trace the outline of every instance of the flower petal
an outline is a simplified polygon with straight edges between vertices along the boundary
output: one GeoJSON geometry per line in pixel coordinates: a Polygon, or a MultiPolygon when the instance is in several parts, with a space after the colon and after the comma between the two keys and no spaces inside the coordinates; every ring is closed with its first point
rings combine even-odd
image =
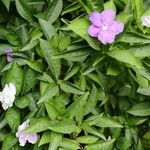
{"type": "Polygon", "coordinates": [[[23,138],[19,138],[20,147],[21,146],[25,146],[26,142],[27,142],[26,138],[22,137],[23,138]]]}
{"type": "Polygon", "coordinates": [[[148,27],[150,27],[150,16],[142,16],[141,19],[142,25],[148,27]]]}
{"type": "Polygon", "coordinates": [[[92,25],[90,26],[89,26],[88,30],[88,34],[91,36],[95,37],[99,37],[98,36],[100,29],[92,25]]]}
{"type": "Polygon", "coordinates": [[[7,61],[10,62],[14,60],[14,58],[9,54],[7,54],[7,61]]]}
{"type": "Polygon", "coordinates": [[[100,27],[102,23],[101,18],[101,17],[100,13],[96,12],[92,12],[89,17],[90,20],[94,26],[99,27],[100,27]]]}
{"type": "Polygon", "coordinates": [[[122,32],[123,32],[124,28],[124,24],[122,22],[114,21],[113,22],[113,23],[110,27],[109,25],[109,29],[117,35],[118,34],[122,32]]]}
{"type": "Polygon", "coordinates": [[[9,83],[8,87],[9,86],[10,93],[11,95],[15,95],[16,93],[16,88],[14,84],[13,83],[9,83]]]}
{"type": "Polygon", "coordinates": [[[106,9],[108,10],[104,10],[101,14],[101,18],[104,24],[105,23],[109,25],[111,25],[112,24],[114,19],[115,19],[115,15],[116,15],[114,10],[112,9],[106,9]]]}
{"type": "Polygon", "coordinates": [[[0,101],[3,101],[3,95],[1,91],[0,94],[0,101]]]}
{"type": "Polygon", "coordinates": [[[29,142],[30,143],[35,144],[37,140],[38,139],[37,134],[29,134],[27,138],[29,142]]]}
{"type": "Polygon", "coordinates": [[[4,50],[4,54],[5,54],[9,53],[13,51],[12,48],[7,48],[4,50]]]}
{"type": "Polygon", "coordinates": [[[108,44],[106,43],[112,44],[110,43],[114,42],[115,36],[114,32],[103,30],[102,29],[98,36],[98,39],[104,44],[108,44]]]}

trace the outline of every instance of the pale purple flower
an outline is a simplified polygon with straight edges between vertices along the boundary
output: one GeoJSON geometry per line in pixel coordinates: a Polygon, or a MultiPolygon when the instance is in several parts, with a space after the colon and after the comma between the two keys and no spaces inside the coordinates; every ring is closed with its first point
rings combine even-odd
{"type": "Polygon", "coordinates": [[[20,138],[19,139],[20,146],[24,146],[28,140],[29,143],[35,144],[38,138],[37,134],[36,133],[26,134],[25,135],[24,131],[29,125],[30,121],[29,119],[27,120],[21,124],[18,128],[18,130],[16,134],[16,137],[20,138]]]}
{"type": "Polygon", "coordinates": [[[14,59],[11,54],[12,50],[13,52],[12,48],[6,48],[4,52],[7,56],[7,61],[10,62],[14,60],[14,59]]]}
{"type": "Polygon", "coordinates": [[[98,12],[93,12],[91,13],[89,18],[92,24],[93,25],[89,26],[88,31],[89,35],[93,37],[96,37],[104,44],[110,43],[109,44],[113,42],[115,38],[115,36],[122,32],[123,32],[124,26],[124,24],[115,20],[115,15],[116,17],[115,11],[111,9],[107,9],[100,13],[98,12]]]}

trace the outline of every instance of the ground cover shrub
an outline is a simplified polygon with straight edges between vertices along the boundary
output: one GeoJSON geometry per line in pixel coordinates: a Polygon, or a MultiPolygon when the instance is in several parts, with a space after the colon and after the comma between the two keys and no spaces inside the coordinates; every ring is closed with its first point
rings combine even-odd
{"type": "Polygon", "coordinates": [[[150,96],[150,19],[150,0],[0,0],[0,90],[0,149],[5,150],[73,150],[141,150],[150,149],[150,104],[149,100],[150,96]]]}

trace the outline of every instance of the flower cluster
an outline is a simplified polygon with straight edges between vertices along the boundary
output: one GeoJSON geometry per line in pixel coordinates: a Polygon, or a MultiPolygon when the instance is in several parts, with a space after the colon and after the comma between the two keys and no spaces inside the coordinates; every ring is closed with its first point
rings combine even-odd
{"type": "Polygon", "coordinates": [[[89,28],[88,31],[89,35],[93,37],[97,37],[103,44],[108,44],[109,42],[109,44],[113,42],[115,38],[115,36],[122,32],[123,32],[124,26],[124,24],[115,20],[115,15],[116,15],[114,10],[110,9],[107,9],[100,13],[99,12],[95,12],[91,13],[89,18],[92,24],[89,28]]]}

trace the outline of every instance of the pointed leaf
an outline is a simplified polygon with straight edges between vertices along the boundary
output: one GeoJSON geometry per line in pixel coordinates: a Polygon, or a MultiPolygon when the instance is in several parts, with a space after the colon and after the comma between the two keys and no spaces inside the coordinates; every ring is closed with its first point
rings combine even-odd
{"type": "Polygon", "coordinates": [[[25,3],[21,0],[15,0],[16,4],[16,7],[18,12],[22,17],[30,22],[34,21],[33,20],[32,15],[29,9],[25,3]]]}
{"type": "Polygon", "coordinates": [[[49,129],[55,132],[67,134],[69,134],[73,132],[77,129],[77,126],[76,126],[74,121],[70,119],[64,119],[66,120],[58,121],[51,121],[51,122],[48,126],[49,129]]]}
{"type": "Polygon", "coordinates": [[[58,94],[59,91],[57,90],[59,90],[58,87],[59,86],[53,85],[50,84],[42,94],[38,102],[38,104],[45,101],[49,100],[53,97],[58,94]]]}
{"type": "Polygon", "coordinates": [[[36,121],[30,122],[32,123],[28,126],[30,127],[28,127],[23,131],[27,134],[28,133],[36,133],[47,130],[50,123],[50,119],[46,117],[41,118],[34,120],[36,121]]]}
{"type": "Polygon", "coordinates": [[[68,93],[71,93],[80,95],[84,93],[83,91],[74,85],[66,81],[62,81],[60,84],[60,88],[64,91],[68,93]]]}
{"type": "Polygon", "coordinates": [[[142,102],[144,103],[140,103],[133,106],[128,112],[129,113],[136,116],[149,116],[150,114],[150,103],[148,102],[142,102]]]}
{"type": "Polygon", "coordinates": [[[121,62],[122,62],[132,65],[130,66],[134,66],[138,68],[142,68],[142,64],[140,60],[135,57],[130,51],[126,50],[119,49],[116,49],[112,50],[109,52],[107,54],[112,57],[121,62]]]}
{"type": "Polygon", "coordinates": [[[56,20],[59,16],[62,10],[63,5],[62,0],[54,0],[53,2],[52,0],[52,4],[51,2],[47,9],[45,15],[45,19],[49,21],[51,24],[56,21],[56,20]]]}
{"type": "Polygon", "coordinates": [[[50,40],[56,32],[54,26],[47,21],[42,19],[39,19],[39,22],[42,29],[48,41],[49,40],[50,40]]]}

